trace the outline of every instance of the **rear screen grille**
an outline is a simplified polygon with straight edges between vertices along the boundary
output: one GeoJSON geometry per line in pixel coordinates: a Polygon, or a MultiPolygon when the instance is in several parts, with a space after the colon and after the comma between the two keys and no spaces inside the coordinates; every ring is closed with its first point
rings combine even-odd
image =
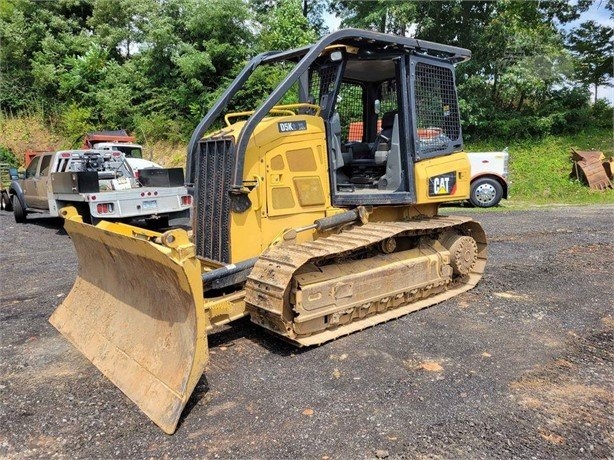
{"type": "Polygon", "coordinates": [[[228,137],[220,139],[203,141],[199,143],[197,165],[197,180],[195,186],[196,211],[195,232],[196,251],[199,256],[225,263],[230,263],[230,194],[231,178],[234,162],[234,141],[228,137]]]}
{"type": "Polygon", "coordinates": [[[453,72],[451,68],[430,64],[423,62],[417,62],[414,80],[415,113],[417,148],[417,154],[423,155],[435,152],[450,152],[461,146],[461,135],[460,118],[453,72]]]}

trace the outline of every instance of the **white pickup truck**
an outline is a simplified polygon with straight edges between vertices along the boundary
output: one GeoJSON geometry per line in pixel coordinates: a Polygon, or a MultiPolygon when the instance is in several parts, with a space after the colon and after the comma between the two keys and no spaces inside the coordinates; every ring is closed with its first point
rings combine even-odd
{"type": "Polygon", "coordinates": [[[100,219],[113,220],[124,220],[140,218],[157,219],[168,218],[168,225],[188,225],[192,198],[183,184],[183,172],[181,168],[144,168],[137,179],[122,151],[93,150],[67,150],[43,153],[34,157],[28,165],[23,177],[12,177],[9,193],[16,222],[25,222],[28,213],[35,212],[58,216],[61,208],[74,205],[85,218],[94,224],[100,219]]]}
{"type": "Polygon", "coordinates": [[[504,198],[507,199],[509,186],[508,175],[508,168],[509,156],[507,148],[499,152],[469,152],[468,155],[471,166],[471,182],[470,201],[474,206],[483,208],[495,206],[504,198]]]}

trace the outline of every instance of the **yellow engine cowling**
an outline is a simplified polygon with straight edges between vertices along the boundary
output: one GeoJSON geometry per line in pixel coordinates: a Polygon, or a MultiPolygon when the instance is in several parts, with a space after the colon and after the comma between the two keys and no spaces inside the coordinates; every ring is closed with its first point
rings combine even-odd
{"type": "MultiPolygon", "coordinates": [[[[260,254],[287,229],[309,225],[319,218],[345,211],[331,206],[327,151],[324,123],[320,116],[295,115],[265,118],[257,127],[246,149],[243,182],[252,190],[247,194],[252,206],[247,211],[240,213],[232,212],[230,218],[231,262],[245,260],[260,254]],[[284,132],[280,125],[299,123],[305,129],[284,132]]],[[[243,127],[242,121],[223,129],[224,136],[236,137],[243,127]]],[[[314,237],[314,232],[304,232],[298,235],[298,241],[306,241],[314,237]]],[[[209,136],[214,139],[219,133],[209,136]]]]}

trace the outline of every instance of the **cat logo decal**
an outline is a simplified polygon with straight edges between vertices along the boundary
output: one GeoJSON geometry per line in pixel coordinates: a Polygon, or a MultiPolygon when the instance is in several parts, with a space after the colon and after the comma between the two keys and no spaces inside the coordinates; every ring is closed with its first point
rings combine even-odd
{"type": "Polygon", "coordinates": [[[428,192],[429,196],[437,196],[454,195],[456,192],[456,177],[457,175],[455,171],[434,176],[429,178],[429,190],[428,192]]]}

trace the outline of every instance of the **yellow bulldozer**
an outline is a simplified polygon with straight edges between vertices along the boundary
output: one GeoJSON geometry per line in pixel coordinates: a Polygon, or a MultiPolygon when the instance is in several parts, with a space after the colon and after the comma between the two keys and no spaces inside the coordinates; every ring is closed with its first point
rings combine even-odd
{"type": "Polygon", "coordinates": [[[73,208],[64,208],[65,227],[75,245],[80,267],[73,289],[49,321],[166,433],[173,433],[183,409],[208,362],[207,332],[216,326],[247,316],[276,336],[300,346],[314,346],[434,304],[473,288],[481,277],[487,260],[487,241],[481,226],[470,218],[438,215],[440,203],[468,199],[470,186],[470,165],[463,148],[454,66],[471,58],[468,50],[426,41],[346,28],[329,35],[310,46],[287,51],[262,53],[250,61],[199,123],[188,146],[186,181],[194,199],[191,231],[175,229],[160,233],[120,223],[102,221],[95,226],[85,224],[73,208]],[[231,100],[241,97],[246,82],[253,73],[282,76],[276,88],[266,95],[254,112],[231,112],[231,100]],[[361,134],[349,132],[359,123],[361,134]]]}

